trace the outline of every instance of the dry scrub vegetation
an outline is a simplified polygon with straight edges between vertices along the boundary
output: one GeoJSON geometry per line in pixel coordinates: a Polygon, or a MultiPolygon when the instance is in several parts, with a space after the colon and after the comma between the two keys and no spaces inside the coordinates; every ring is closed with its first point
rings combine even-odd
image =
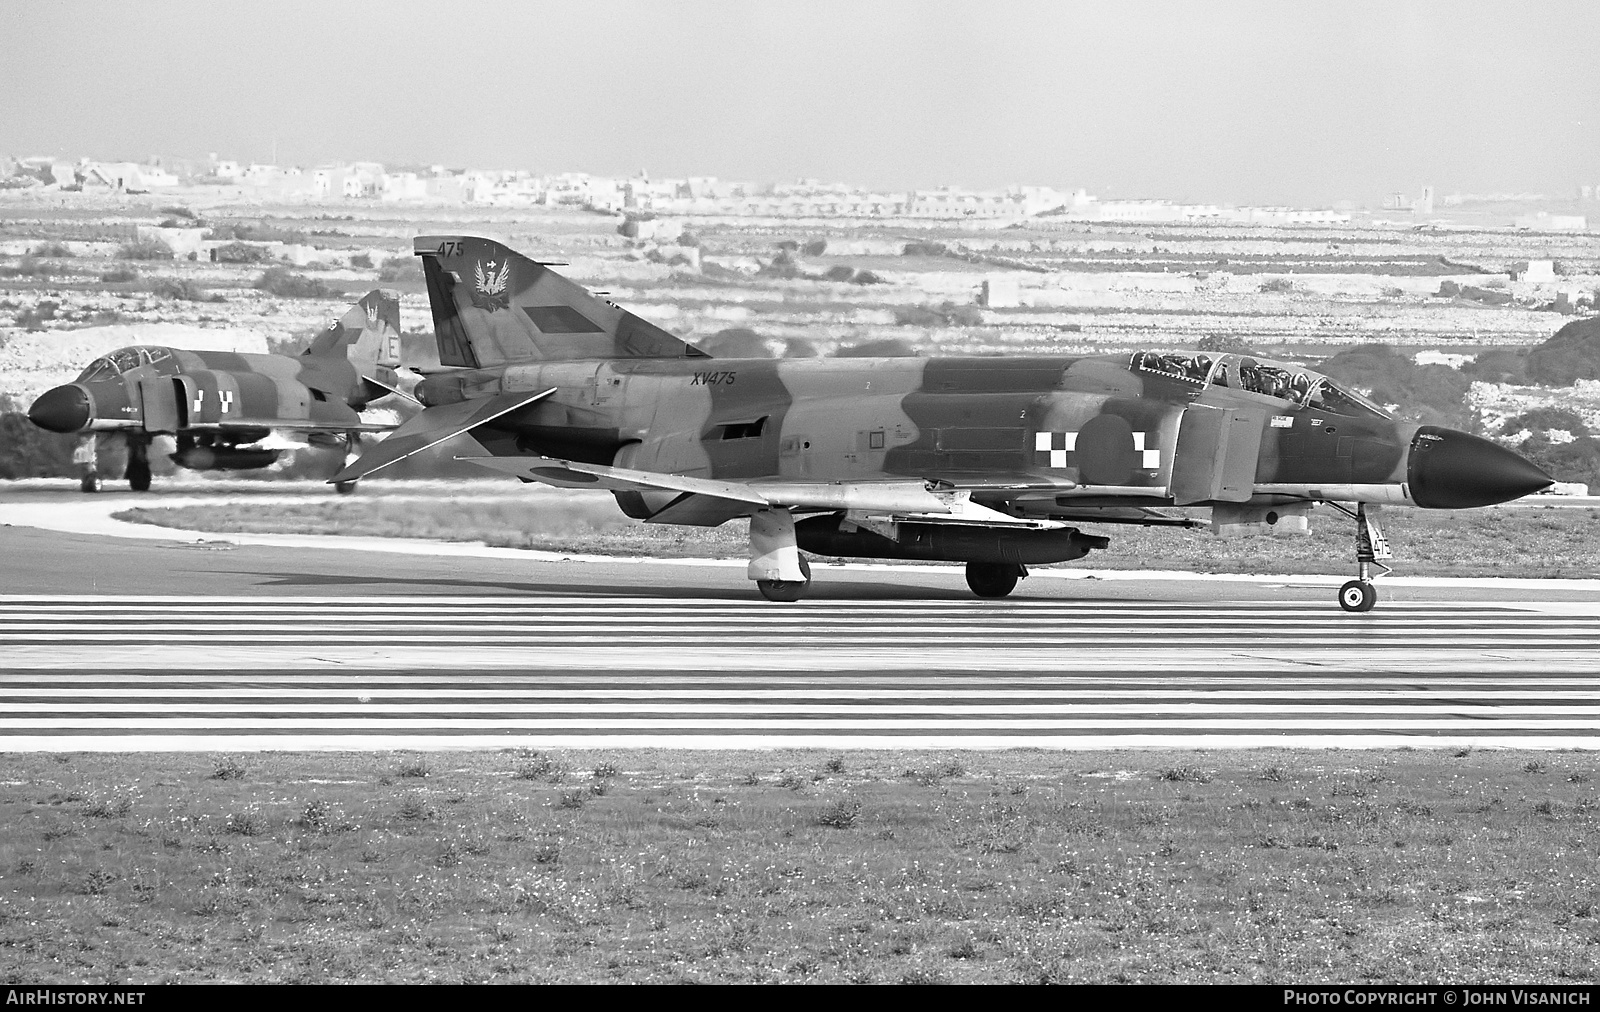
{"type": "MultiPolygon", "coordinates": [[[[182,529],[222,533],[300,533],[429,538],[580,554],[668,557],[743,557],[748,549],[743,521],[712,529],[648,525],[622,517],[609,498],[496,502],[393,500],[371,497],[307,505],[252,504],[133,509],[115,514],[120,519],[182,529]]],[[[1384,512],[1384,528],[1398,559],[1397,572],[1414,575],[1550,578],[1600,577],[1600,509],[1551,506],[1447,512],[1394,507],[1384,512]]],[[[1084,524],[1086,530],[1112,537],[1111,547],[1073,565],[1082,568],[1141,569],[1272,574],[1345,573],[1353,568],[1354,524],[1326,509],[1315,511],[1311,536],[1220,539],[1203,530],[1084,524]]]]}
{"type": "Polygon", "coordinates": [[[32,982],[344,981],[1375,982],[1594,980],[1600,960],[1600,791],[1594,756],[1570,753],[848,753],[508,752],[416,755],[11,755],[0,795],[0,976],[32,982]]]}

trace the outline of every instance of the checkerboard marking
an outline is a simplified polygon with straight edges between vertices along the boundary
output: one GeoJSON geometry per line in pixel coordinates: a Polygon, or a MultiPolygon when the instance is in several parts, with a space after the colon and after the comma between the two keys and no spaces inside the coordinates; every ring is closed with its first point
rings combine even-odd
{"type": "MultiPolygon", "coordinates": [[[[1069,455],[1075,453],[1078,432],[1064,432],[1038,431],[1035,437],[1035,465],[1055,469],[1063,469],[1075,465],[1075,459],[1069,455]]],[[[1134,450],[1139,456],[1139,468],[1147,470],[1158,470],[1162,467],[1160,446],[1147,446],[1152,440],[1152,434],[1145,432],[1132,432],[1134,450]]]]}

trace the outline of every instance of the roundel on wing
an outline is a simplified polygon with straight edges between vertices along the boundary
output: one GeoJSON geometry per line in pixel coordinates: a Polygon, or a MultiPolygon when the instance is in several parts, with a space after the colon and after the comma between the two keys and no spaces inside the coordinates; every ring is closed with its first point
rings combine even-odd
{"type": "Polygon", "coordinates": [[[1088,421],[1079,432],[1076,442],[1076,454],[1081,483],[1093,485],[1129,485],[1137,460],[1131,424],[1118,415],[1101,414],[1088,421]]]}

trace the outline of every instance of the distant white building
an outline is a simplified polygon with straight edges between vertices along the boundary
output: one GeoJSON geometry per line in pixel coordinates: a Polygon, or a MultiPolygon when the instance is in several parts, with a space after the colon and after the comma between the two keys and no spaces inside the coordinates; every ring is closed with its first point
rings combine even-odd
{"type": "Polygon", "coordinates": [[[115,190],[145,190],[177,186],[180,182],[175,175],[157,166],[125,162],[88,162],[82,168],[85,186],[105,186],[115,190]]]}
{"type": "Polygon", "coordinates": [[[1533,215],[1518,216],[1515,220],[1515,228],[1543,231],[1587,231],[1587,217],[1576,215],[1555,215],[1544,211],[1533,215]]]}
{"type": "Polygon", "coordinates": [[[384,201],[423,200],[429,196],[427,178],[419,177],[415,172],[383,173],[379,183],[379,198],[384,201]]]}
{"type": "Polygon", "coordinates": [[[1529,260],[1513,271],[1513,279],[1520,282],[1535,283],[1553,283],[1556,279],[1554,268],[1554,260],[1529,260]]]}
{"type": "Polygon", "coordinates": [[[273,164],[252,163],[242,174],[242,181],[257,186],[267,186],[277,181],[285,175],[284,170],[273,164]]]}

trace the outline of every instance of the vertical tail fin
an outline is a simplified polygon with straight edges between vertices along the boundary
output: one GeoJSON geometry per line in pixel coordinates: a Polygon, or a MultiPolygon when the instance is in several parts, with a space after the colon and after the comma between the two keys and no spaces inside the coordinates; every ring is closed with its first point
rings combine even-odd
{"type": "Polygon", "coordinates": [[[578,284],[492,240],[479,236],[417,236],[414,253],[422,258],[434,319],[441,363],[448,366],[481,367],[528,361],[589,358],[700,358],[705,353],[631,313],[594,296],[578,284]]]}
{"type": "Polygon", "coordinates": [[[375,289],[365,295],[341,317],[335,320],[313,340],[303,355],[348,360],[362,378],[382,390],[369,391],[374,399],[386,392],[399,392],[397,369],[401,362],[399,293],[392,290],[375,289]]]}

